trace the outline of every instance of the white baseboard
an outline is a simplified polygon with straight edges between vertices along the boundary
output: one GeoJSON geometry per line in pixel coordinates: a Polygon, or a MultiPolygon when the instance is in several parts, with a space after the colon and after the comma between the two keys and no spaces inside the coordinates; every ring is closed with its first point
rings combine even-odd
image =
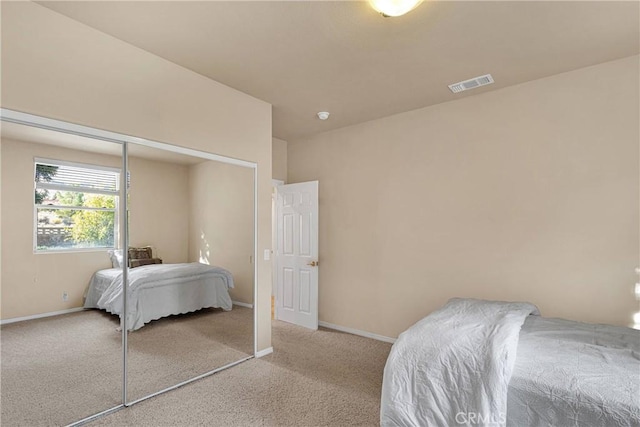
{"type": "Polygon", "coordinates": [[[255,355],[256,358],[260,358],[268,355],[274,352],[273,347],[268,347],[268,348],[258,351],[255,355]]]}
{"type": "Polygon", "coordinates": [[[323,327],[340,331],[377,340],[394,344],[397,338],[392,338],[360,330],[342,326],[329,323],[323,321],[319,321],[318,324],[323,327]]]}
{"type": "Polygon", "coordinates": [[[13,323],[30,320],[60,315],[72,313],[81,311],[86,310],[82,307],[73,308],[59,311],[45,313],[27,316],[21,317],[12,318],[0,320],[0,325],[8,324],[13,323]]]}
{"type": "Polygon", "coordinates": [[[253,304],[250,304],[237,301],[232,301],[232,304],[235,305],[248,308],[253,309],[253,304]]]}

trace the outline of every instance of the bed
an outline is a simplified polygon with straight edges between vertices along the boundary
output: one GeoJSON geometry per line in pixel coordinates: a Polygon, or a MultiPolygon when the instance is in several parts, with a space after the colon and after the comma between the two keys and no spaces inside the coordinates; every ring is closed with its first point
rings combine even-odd
{"type": "Polygon", "coordinates": [[[382,426],[505,426],[640,426],[640,331],[622,327],[589,324],[541,317],[536,307],[530,304],[461,299],[452,299],[441,309],[424,318],[402,334],[393,346],[384,371],[380,420],[382,426]]]}
{"type": "MultiPolygon", "coordinates": [[[[232,309],[232,302],[228,290],[234,287],[233,278],[230,272],[222,268],[198,263],[184,263],[180,264],[157,264],[145,265],[128,270],[129,291],[127,295],[127,330],[136,330],[153,320],[172,315],[186,313],[212,307],[228,311],[232,309]]],[[[97,271],[92,277],[86,294],[84,307],[102,309],[116,315],[122,315],[122,268],[112,268],[97,271]]]]}

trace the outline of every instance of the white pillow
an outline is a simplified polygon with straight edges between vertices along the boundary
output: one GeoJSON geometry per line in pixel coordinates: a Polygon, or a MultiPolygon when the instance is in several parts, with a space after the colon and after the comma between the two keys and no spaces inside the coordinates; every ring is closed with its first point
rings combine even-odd
{"type": "Polygon", "coordinates": [[[123,252],[122,248],[117,250],[112,250],[108,251],[110,259],[112,264],[112,268],[121,268],[123,264],[123,252]]]}

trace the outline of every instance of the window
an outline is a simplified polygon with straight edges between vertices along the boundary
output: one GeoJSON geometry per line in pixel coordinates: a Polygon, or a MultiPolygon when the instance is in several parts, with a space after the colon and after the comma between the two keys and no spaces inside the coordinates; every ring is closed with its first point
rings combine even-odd
{"type": "Polygon", "coordinates": [[[34,159],[34,180],[35,185],[34,206],[35,225],[34,230],[34,246],[36,252],[43,252],[103,248],[114,248],[118,234],[119,169],[107,167],[42,159],[34,159]]]}

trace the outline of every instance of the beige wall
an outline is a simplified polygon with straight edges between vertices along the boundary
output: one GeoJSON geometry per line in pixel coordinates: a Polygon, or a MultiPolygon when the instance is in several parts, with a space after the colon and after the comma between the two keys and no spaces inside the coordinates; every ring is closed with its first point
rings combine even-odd
{"type": "Polygon", "coordinates": [[[2,141],[0,138],[0,319],[4,318],[3,317],[2,306],[1,302],[2,300],[2,231],[1,227],[2,223],[2,199],[1,195],[2,191],[1,190],[3,182],[2,177],[2,141]]]}
{"type": "MultiPolygon", "coordinates": [[[[227,87],[49,10],[31,2],[2,2],[2,107],[99,128],[252,161],[258,164],[258,253],[271,246],[271,108],[269,104],[227,87]]],[[[270,316],[271,264],[259,258],[258,263],[258,350],[271,346],[270,316]]]]}
{"type": "Polygon", "coordinates": [[[230,271],[234,278],[234,287],[230,292],[233,301],[253,304],[253,270],[254,266],[253,253],[253,214],[254,210],[253,195],[253,169],[210,161],[191,166],[189,170],[189,195],[190,205],[189,238],[189,262],[201,262],[222,267],[230,271]]]}
{"type": "MultiPolygon", "coordinates": [[[[2,281],[2,319],[33,315],[79,307],[83,306],[83,296],[92,274],[97,270],[112,267],[106,251],[54,253],[33,254],[33,162],[35,157],[114,167],[121,167],[120,157],[92,153],[41,144],[3,139],[0,148],[2,155],[2,184],[1,193],[3,221],[1,225],[3,254],[2,264],[9,267],[1,271],[2,281]],[[68,293],[68,301],[62,301],[63,291],[68,293]]],[[[130,228],[132,245],[152,245],[166,262],[187,262],[187,208],[188,186],[186,166],[174,165],[167,163],[131,158],[130,165],[133,192],[131,196],[130,228]],[[162,198],[158,198],[158,185],[163,185],[165,198],[177,202],[171,210],[166,209],[162,198]],[[154,194],[157,201],[152,200],[147,194],[154,194]]]]}
{"type": "Polygon", "coordinates": [[[2,198],[2,263],[5,268],[1,271],[2,281],[2,319],[25,316],[79,307],[83,304],[83,295],[91,275],[98,269],[111,267],[106,251],[57,254],[33,254],[33,162],[35,157],[72,161],[114,167],[120,167],[120,160],[116,157],[88,153],[45,145],[3,139],[0,148],[2,155],[2,184],[0,200],[2,198]],[[61,297],[64,291],[68,292],[68,301],[64,302],[61,297]]]}
{"type": "Polygon", "coordinates": [[[273,138],[272,145],[272,178],[286,182],[287,182],[287,142],[281,139],[273,138]]]}
{"type": "Polygon", "coordinates": [[[154,250],[154,256],[162,258],[164,263],[175,263],[188,262],[188,254],[189,194],[189,183],[188,166],[184,165],[145,159],[129,156],[129,164],[131,184],[130,191],[130,234],[129,238],[130,246],[152,246],[154,250]]]}
{"type": "Polygon", "coordinates": [[[288,182],[320,180],[320,225],[319,316],[323,321],[393,337],[454,296],[506,300],[526,300],[537,304],[545,316],[628,325],[638,305],[633,296],[634,268],[639,262],[639,60],[636,56],[345,128],[288,144],[288,182]]]}

